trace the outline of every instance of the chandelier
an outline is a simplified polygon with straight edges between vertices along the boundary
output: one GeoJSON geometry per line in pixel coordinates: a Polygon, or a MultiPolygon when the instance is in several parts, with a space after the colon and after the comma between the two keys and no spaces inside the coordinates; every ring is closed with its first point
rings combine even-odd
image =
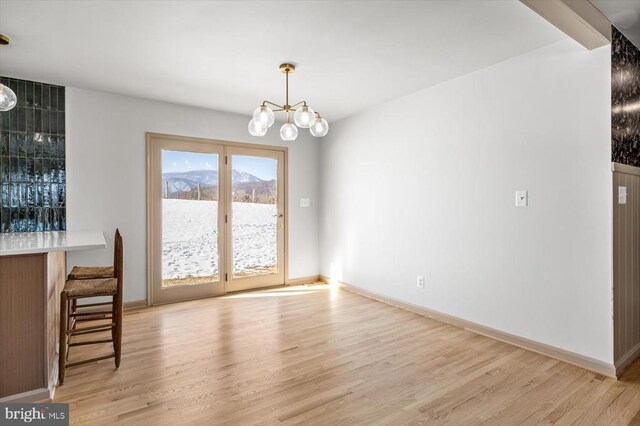
{"type": "Polygon", "coordinates": [[[254,111],[253,116],[248,125],[249,133],[253,136],[264,136],[267,132],[268,128],[274,124],[275,118],[275,112],[282,112],[286,113],[286,122],[280,129],[280,136],[285,141],[292,141],[296,139],[298,135],[298,128],[309,128],[311,135],[318,137],[322,137],[326,135],[329,129],[328,123],[320,114],[309,107],[305,101],[301,101],[291,105],[289,103],[289,74],[295,72],[295,67],[293,64],[286,63],[279,65],[279,70],[285,74],[286,89],[284,106],[269,101],[265,101],[254,111]],[[293,123],[291,123],[291,115],[293,112],[293,123]],[[268,106],[274,107],[273,109],[268,106]]]}
{"type": "MultiPolygon", "coordinates": [[[[16,94],[8,87],[0,83],[0,111],[8,111],[12,109],[16,106],[17,100],[16,94]]],[[[0,45],[4,46],[9,44],[10,39],[6,35],[0,34],[0,45]]]]}

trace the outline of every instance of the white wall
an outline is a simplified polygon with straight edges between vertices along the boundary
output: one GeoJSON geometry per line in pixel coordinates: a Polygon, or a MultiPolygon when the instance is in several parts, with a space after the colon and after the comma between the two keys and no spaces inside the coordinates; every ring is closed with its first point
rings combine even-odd
{"type": "Polygon", "coordinates": [[[321,146],[321,197],[320,228],[321,274],[353,285],[609,363],[612,359],[611,276],[612,231],[610,149],[610,47],[589,52],[569,39],[366,111],[335,124],[321,146]],[[530,207],[515,208],[515,190],[529,190],[530,207]],[[416,287],[416,275],[425,275],[426,289],[416,287]]]}
{"type": "Polygon", "coordinates": [[[145,131],[224,140],[289,146],[289,279],[318,275],[318,231],[317,227],[318,141],[310,136],[300,136],[297,141],[285,144],[279,137],[278,129],[273,127],[265,138],[251,137],[247,131],[248,116],[243,116],[68,87],[66,91],[66,104],[67,224],[69,230],[101,229],[109,241],[109,249],[103,250],[69,253],[68,265],[110,264],[112,260],[113,231],[119,226],[125,240],[125,301],[146,299],[146,176],[145,131]],[[311,198],[311,208],[299,208],[300,197],[311,198]]]}

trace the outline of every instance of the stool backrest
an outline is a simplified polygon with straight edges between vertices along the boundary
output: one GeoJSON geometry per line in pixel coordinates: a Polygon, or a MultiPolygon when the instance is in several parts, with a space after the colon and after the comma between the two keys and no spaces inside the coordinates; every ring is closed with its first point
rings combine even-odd
{"type": "Polygon", "coordinates": [[[122,300],[123,274],[123,240],[118,228],[116,230],[115,234],[114,263],[114,275],[117,280],[117,292],[122,300]]]}
{"type": "Polygon", "coordinates": [[[114,270],[117,261],[118,251],[117,241],[120,234],[118,227],[115,232],[114,239],[114,247],[113,260],[114,270]]]}

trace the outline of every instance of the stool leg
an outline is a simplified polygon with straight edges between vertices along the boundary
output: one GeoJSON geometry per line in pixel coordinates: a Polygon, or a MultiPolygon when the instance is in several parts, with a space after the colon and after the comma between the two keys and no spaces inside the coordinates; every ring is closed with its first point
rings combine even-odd
{"type": "MultiPolygon", "coordinates": [[[[73,298],[70,302],[71,307],[69,313],[73,314],[77,312],[77,298],[73,298]]],[[[70,320],[70,324],[68,327],[69,330],[77,328],[76,327],[76,323],[75,318],[74,318],[69,315],[70,320]]]]}
{"type": "Polygon", "coordinates": [[[70,350],[71,336],[70,331],[75,329],[76,325],[75,318],[70,315],[75,311],[72,306],[74,302],[76,302],[76,298],[69,299],[67,295],[67,337],[65,342],[66,344],[65,349],[66,347],[66,362],[69,358],[70,350]]]}
{"type": "MultiPolygon", "coordinates": [[[[112,322],[116,322],[117,320],[117,308],[116,295],[112,296],[112,322]]],[[[116,327],[112,327],[111,330],[112,337],[114,346],[114,351],[115,353],[116,337],[117,339],[116,332],[116,327]]]]}
{"type": "Polygon", "coordinates": [[[61,387],[64,383],[66,362],[67,342],[68,311],[67,313],[68,305],[68,300],[66,292],[62,292],[60,298],[60,322],[59,345],[59,368],[58,372],[59,376],[59,384],[61,387]]]}
{"type": "Polygon", "coordinates": [[[114,347],[115,357],[115,362],[116,368],[119,368],[121,359],[122,328],[122,305],[121,294],[114,295],[113,302],[115,315],[114,315],[116,324],[115,327],[114,347]]]}

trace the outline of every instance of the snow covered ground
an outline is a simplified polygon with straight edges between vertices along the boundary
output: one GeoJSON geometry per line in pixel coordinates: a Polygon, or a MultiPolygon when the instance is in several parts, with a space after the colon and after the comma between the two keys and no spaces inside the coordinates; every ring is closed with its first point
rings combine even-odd
{"type": "MultiPolygon", "coordinates": [[[[217,221],[217,201],[182,200],[176,199],[162,199],[163,236],[163,278],[166,285],[189,284],[209,281],[218,277],[217,221]]],[[[275,204],[239,203],[233,202],[233,268],[234,276],[254,275],[274,270],[277,264],[277,210],[275,204]]]]}

